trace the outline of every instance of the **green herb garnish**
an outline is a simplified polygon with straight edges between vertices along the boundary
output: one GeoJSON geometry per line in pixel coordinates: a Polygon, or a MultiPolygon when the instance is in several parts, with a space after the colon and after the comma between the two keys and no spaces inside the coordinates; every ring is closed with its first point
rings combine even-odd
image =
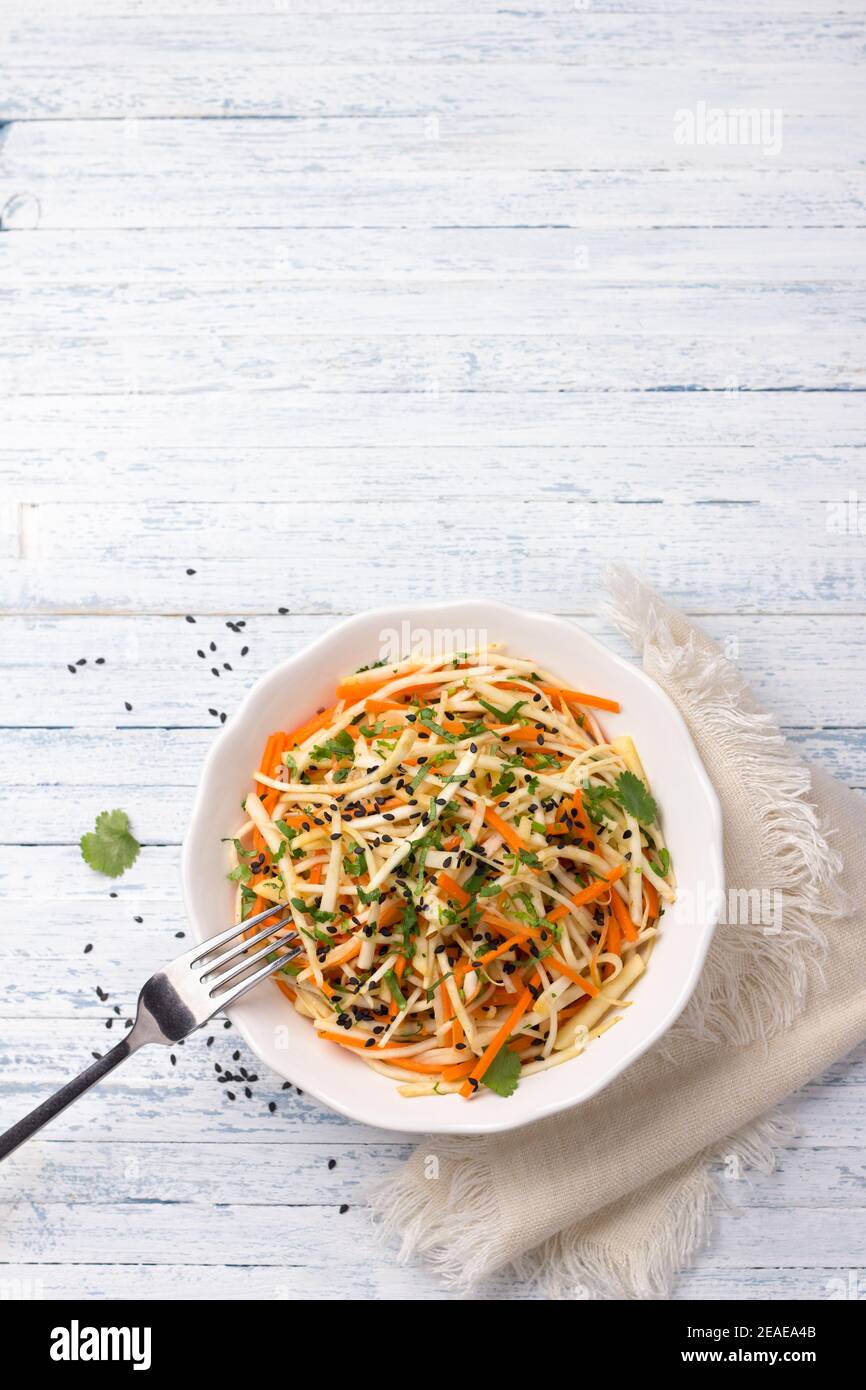
{"type": "Polygon", "coordinates": [[[128,815],[120,809],[101,813],[97,816],[94,831],[81,836],[80,847],[82,856],[91,868],[109,877],[116,878],[123,874],[136,860],[140,851],[140,844],[130,832],[128,815]]]}

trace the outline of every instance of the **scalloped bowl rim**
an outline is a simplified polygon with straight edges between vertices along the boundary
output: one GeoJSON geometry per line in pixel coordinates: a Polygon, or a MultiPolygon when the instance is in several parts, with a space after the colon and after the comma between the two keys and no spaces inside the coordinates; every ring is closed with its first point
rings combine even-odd
{"type": "Polygon", "coordinates": [[[596,688],[623,701],[622,714],[604,717],[606,729],[632,733],[658,802],[678,882],[678,902],[669,912],[648,969],[629,993],[635,1004],[624,1012],[619,1023],[574,1060],[527,1079],[507,1101],[485,1090],[468,1103],[457,1096],[403,1098],[392,1081],[363,1066],[345,1050],[315,1038],[310,1022],[299,1016],[268,980],[230,1009],[232,1022],[258,1057],[282,1077],[348,1118],[385,1130],[412,1133],[476,1134],[510,1130],[578,1105],[606,1087],[665,1033],[685,1006],[697,982],[717,922],[724,889],[722,819],[719,801],[682,717],[666,693],[649,676],[569,620],[488,600],[460,600],[451,602],[402,604],[368,610],[342,621],[259,677],[206,755],[182,852],[183,896],[193,935],[201,942],[230,922],[231,890],[224,877],[224,851],[219,842],[235,828],[229,794],[242,798],[267,734],[282,722],[300,723],[333,687],[337,675],[361,665],[386,630],[399,630],[401,622],[437,629],[483,630],[511,650],[525,652],[575,684],[586,671],[611,672],[596,688]],[[694,914],[686,918],[680,907],[687,891],[694,914]],[[297,676],[301,676],[304,693],[293,699],[297,676]],[[562,646],[562,659],[549,653],[558,641],[562,646]]]}

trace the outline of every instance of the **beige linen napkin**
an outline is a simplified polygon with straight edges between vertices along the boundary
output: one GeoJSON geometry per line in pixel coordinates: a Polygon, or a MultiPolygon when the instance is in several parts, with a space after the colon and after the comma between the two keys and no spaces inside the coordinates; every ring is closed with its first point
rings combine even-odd
{"type": "Polygon", "coordinates": [[[785,1126],[771,1108],[866,1037],[866,909],[860,889],[866,837],[866,802],[843,785],[798,761],[716,645],[627,571],[619,568],[609,578],[610,614],[642,650],[644,666],[680,708],[723,805],[727,887],[782,893],[782,931],[770,935],[758,924],[719,925],[698,990],[669,1035],[601,1094],[566,1114],[506,1134],[477,1139],[432,1137],[374,1195],[374,1211],[386,1237],[400,1239],[400,1259],[419,1254],[433,1262],[447,1286],[466,1291],[503,1266],[511,1266],[548,1295],[571,1298],[668,1296],[678,1271],[707,1234],[716,1187],[715,1164],[771,1166],[785,1126]]]}

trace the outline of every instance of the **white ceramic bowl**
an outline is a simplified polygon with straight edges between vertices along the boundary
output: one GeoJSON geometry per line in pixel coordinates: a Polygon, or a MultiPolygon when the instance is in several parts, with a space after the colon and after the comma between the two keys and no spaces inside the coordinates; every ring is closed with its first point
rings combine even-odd
{"type": "Polygon", "coordinates": [[[296,726],[332,699],[337,678],[379,657],[384,632],[399,632],[405,623],[416,633],[464,632],[467,646],[474,632],[505,643],[509,652],[532,657],[572,686],[619,699],[622,713],[602,716],[605,732],[632,734],[660,809],[678,880],[679,902],[663,916],[663,929],[647,971],[629,995],[634,1001],[617,1026],[591,1044],[584,1055],[523,1081],[508,1100],[484,1089],[469,1102],[457,1096],[402,1098],[393,1082],[364,1066],[347,1050],[317,1039],[310,1023],[299,1016],[270,980],[263,983],[231,1009],[232,1020],[256,1054],[281,1076],[348,1117],[381,1128],[405,1132],[488,1133],[520,1126],[574,1106],[598,1092],[657,1040],[677,1018],[696,984],[712,935],[724,882],[721,809],[683,720],[670,700],[644,672],[619,658],[571,622],[485,600],[372,610],[340,623],[307,648],[281,662],[255,684],[235,716],[215,740],[205,763],[182,856],[183,891],[195,938],[203,940],[231,923],[233,889],[226,879],[226,854],[221,838],[232,833],[267,735],[276,728],[296,726]]]}

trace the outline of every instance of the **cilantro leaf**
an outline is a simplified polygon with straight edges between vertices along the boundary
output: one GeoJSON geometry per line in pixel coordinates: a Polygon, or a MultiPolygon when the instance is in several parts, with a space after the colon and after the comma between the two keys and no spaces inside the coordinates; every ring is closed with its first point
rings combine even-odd
{"type": "Polygon", "coordinates": [[[80,841],[81,855],[91,868],[112,878],[118,877],[135,862],[140,851],[140,845],[130,831],[128,815],[121,810],[117,809],[110,812],[102,812],[97,816],[94,831],[83,835],[80,841]]]}
{"type": "Polygon", "coordinates": [[[657,806],[643,781],[630,771],[625,771],[618,776],[616,780],[619,801],[625,810],[641,823],[651,824],[657,817],[657,806]]]}
{"type": "Polygon", "coordinates": [[[653,866],[660,877],[666,877],[670,868],[670,854],[667,848],[663,848],[657,852],[658,856],[657,862],[653,866]]]}
{"type": "Polygon", "coordinates": [[[497,1053],[481,1080],[483,1084],[502,1097],[507,1098],[513,1094],[517,1087],[521,1066],[519,1054],[512,1051],[506,1046],[497,1053]]]}
{"type": "Polygon", "coordinates": [[[322,745],[317,746],[312,749],[311,756],[315,762],[324,761],[329,758],[340,759],[354,756],[354,743],[349,733],[344,729],[339,732],[335,738],[328,740],[322,745]]]}

